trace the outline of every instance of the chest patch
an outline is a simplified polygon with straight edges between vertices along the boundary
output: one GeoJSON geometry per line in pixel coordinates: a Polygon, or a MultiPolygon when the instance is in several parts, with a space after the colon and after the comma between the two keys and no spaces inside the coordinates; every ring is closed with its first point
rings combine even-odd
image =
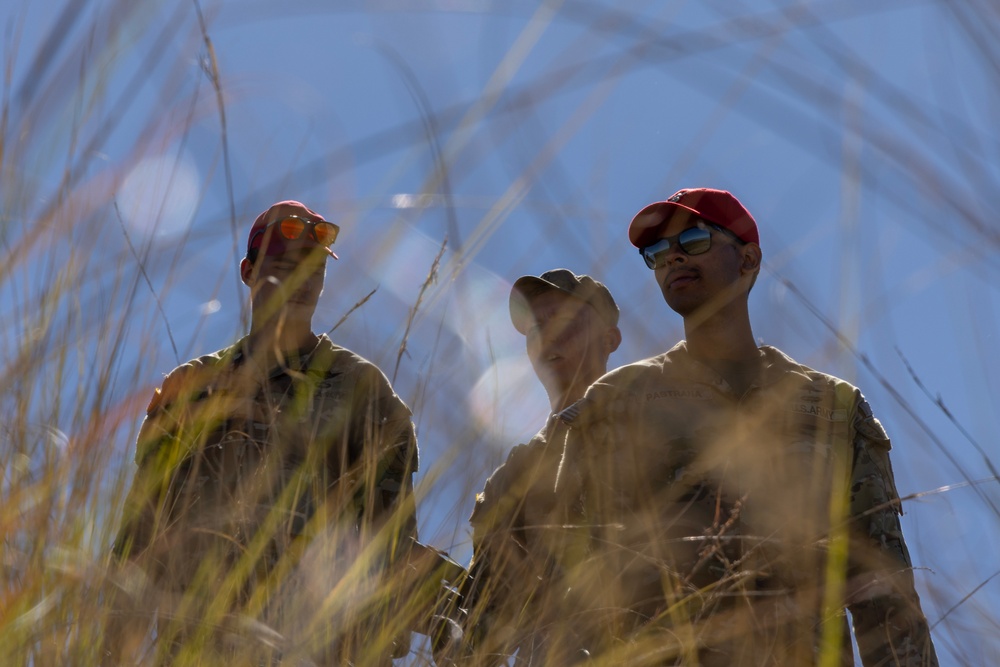
{"type": "Polygon", "coordinates": [[[661,389],[659,390],[647,392],[645,396],[646,402],[663,399],[693,399],[704,400],[707,398],[701,389],[661,389]]]}

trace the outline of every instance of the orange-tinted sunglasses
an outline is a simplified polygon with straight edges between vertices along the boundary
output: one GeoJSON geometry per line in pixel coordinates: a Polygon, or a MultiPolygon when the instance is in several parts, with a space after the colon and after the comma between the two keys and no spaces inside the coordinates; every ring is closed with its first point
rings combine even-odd
{"type": "Polygon", "coordinates": [[[258,230],[248,244],[251,249],[259,244],[258,240],[270,227],[274,227],[283,239],[291,241],[301,239],[308,233],[308,238],[325,247],[330,247],[335,241],[339,233],[339,225],[326,221],[315,221],[293,215],[289,215],[273,222],[258,230]]]}

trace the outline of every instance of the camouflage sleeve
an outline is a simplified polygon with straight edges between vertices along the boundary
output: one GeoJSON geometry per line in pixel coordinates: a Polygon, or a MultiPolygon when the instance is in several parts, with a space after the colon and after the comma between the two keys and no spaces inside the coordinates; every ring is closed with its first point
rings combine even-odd
{"type": "Polygon", "coordinates": [[[849,585],[849,605],[860,654],[865,667],[896,665],[904,667],[934,666],[938,664],[928,627],[915,589],[911,561],[900,527],[901,508],[889,457],[890,443],[887,435],[866,401],[860,396],[854,423],[854,455],[850,484],[850,511],[853,523],[849,585]]]}
{"type": "Polygon", "coordinates": [[[135,559],[157,539],[176,516],[179,489],[183,488],[185,476],[190,473],[192,453],[201,449],[210,438],[219,434],[219,427],[224,424],[230,409],[225,392],[214,392],[221,374],[228,366],[221,364],[218,353],[190,361],[172,370],[164,379],[160,388],[154,390],[137,438],[135,455],[136,471],[124,504],[122,521],[112,551],[117,560],[135,559]]]}
{"type": "Polygon", "coordinates": [[[169,471],[162,469],[171,449],[165,446],[177,440],[184,418],[177,412],[185,403],[183,396],[187,383],[189,365],[185,365],[174,370],[165,378],[161,387],[155,389],[147,408],[136,442],[135,463],[137,468],[123,507],[123,517],[113,548],[114,557],[121,562],[139,553],[149,545],[154,534],[158,509],[162,506],[163,496],[170,484],[169,471]]]}
{"type": "MultiPolygon", "coordinates": [[[[112,549],[115,560],[121,562],[129,559],[131,555],[145,548],[151,540],[150,528],[153,522],[157,503],[145,480],[149,479],[149,470],[137,451],[136,460],[138,468],[135,473],[123,506],[123,516],[112,549]]],[[[149,440],[147,432],[150,419],[147,414],[140,430],[138,450],[143,448],[142,442],[149,440]]]]}
{"type": "Polygon", "coordinates": [[[353,439],[361,454],[361,460],[367,462],[362,473],[366,481],[362,488],[366,497],[362,500],[363,512],[377,525],[388,520],[395,522],[397,539],[402,540],[407,537],[417,538],[416,506],[413,496],[413,477],[419,466],[418,446],[411,411],[395,393],[384,374],[376,367],[366,362],[362,375],[354,391],[355,401],[353,412],[355,419],[353,439]]]}
{"type": "Polygon", "coordinates": [[[483,491],[477,495],[470,521],[473,533],[473,555],[468,577],[460,590],[467,613],[465,630],[470,648],[483,655],[507,656],[516,649],[515,626],[518,615],[520,596],[516,593],[522,590],[526,573],[526,549],[521,534],[523,516],[520,499],[523,495],[516,487],[527,471],[522,464],[528,446],[521,443],[512,449],[505,462],[495,470],[485,483],[483,491]]]}
{"type": "Polygon", "coordinates": [[[508,533],[517,526],[516,516],[520,509],[515,486],[521,477],[522,459],[527,446],[520,443],[512,449],[504,463],[495,470],[487,480],[481,493],[477,494],[476,501],[470,520],[470,524],[473,530],[473,540],[474,552],[477,546],[483,546],[485,541],[500,532],[508,533]]]}

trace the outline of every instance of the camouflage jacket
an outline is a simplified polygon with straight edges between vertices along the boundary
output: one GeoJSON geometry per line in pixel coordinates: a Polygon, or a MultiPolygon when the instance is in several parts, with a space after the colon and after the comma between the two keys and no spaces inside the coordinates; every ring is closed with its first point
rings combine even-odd
{"type": "Polygon", "coordinates": [[[553,551],[558,548],[559,528],[553,524],[553,511],[556,505],[554,486],[566,428],[552,416],[545,427],[528,442],[514,447],[503,464],[494,471],[479,494],[470,521],[473,531],[473,558],[469,568],[470,576],[461,590],[468,613],[469,637],[480,656],[495,655],[495,664],[506,664],[507,657],[518,651],[518,664],[545,664],[557,661],[549,649],[556,641],[551,597],[555,583],[553,551]]]}
{"type": "Polygon", "coordinates": [[[126,502],[122,526],[114,547],[117,557],[140,564],[160,588],[187,593],[195,586],[207,600],[229,595],[229,608],[248,604],[255,590],[260,605],[259,583],[287,576],[319,535],[338,552],[358,554],[392,516],[392,536],[382,540],[390,553],[417,532],[411,490],[419,459],[411,414],[377,366],[321,336],[315,349],[286,358],[284,364],[264,371],[247,351],[247,338],[225,349],[197,358],[171,371],[153,396],[138,437],[136,459],[138,469],[126,502]]]}
{"type": "Polygon", "coordinates": [[[631,633],[655,644],[663,639],[661,664],[697,660],[704,665],[812,665],[820,651],[840,651],[842,664],[854,663],[842,611],[849,608],[864,665],[937,665],[937,661],[915,589],[910,559],[899,525],[900,504],[889,459],[890,440],[858,389],[846,382],[798,364],[773,347],[762,347],[759,377],[741,396],[716,372],[690,355],[683,341],[667,353],[614,370],[592,385],[584,399],[560,416],[570,425],[557,487],[562,498],[581,504],[577,520],[585,527],[587,548],[567,551],[584,608],[620,610],[618,618],[600,620],[605,635],[631,633]]]}

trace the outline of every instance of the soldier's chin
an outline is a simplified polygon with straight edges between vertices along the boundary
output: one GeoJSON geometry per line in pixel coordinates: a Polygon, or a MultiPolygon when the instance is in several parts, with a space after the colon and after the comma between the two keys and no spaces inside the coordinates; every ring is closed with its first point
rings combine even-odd
{"type": "Polygon", "coordinates": [[[560,372],[555,368],[551,367],[547,365],[540,368],[536,368],[536,372],[543,386],[550,390],[555,389],[558,391],[565,391],[572,383],[572,378],[566,372],[560,372]]]}
{"type": "Polygon", "coordinates": [[[276,321],[285,320],[293,320],[297,321],[304,320],[311,320],[316,308],[316,303],[300,302],[291,300],[284,303],[275,313],[272,320],[276,321]]]}
{"type": "Polygon", "coordinates": [[[306,298],[295,298],[293,297],[286,302],[285,307],[288,308],[311,308],[315,307],[315,301],[310,300],[306,298]]]}

